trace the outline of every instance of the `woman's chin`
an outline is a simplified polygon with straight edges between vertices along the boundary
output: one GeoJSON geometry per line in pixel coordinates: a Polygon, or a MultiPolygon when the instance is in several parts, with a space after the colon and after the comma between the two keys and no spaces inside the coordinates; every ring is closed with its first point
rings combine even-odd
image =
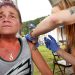
{"type": "Polygon", "coordinates": [[[2,35],[14,35],[15,34],[16,36],[16,32],[2,32],[4,33],[0,33],[2,35]]]}

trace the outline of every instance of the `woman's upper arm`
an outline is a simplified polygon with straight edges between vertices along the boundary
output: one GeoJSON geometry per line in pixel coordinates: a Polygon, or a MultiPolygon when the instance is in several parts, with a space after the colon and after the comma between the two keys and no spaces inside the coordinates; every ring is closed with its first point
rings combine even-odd
{"type": "Polygon", "coordinates": [[[34,45],[35,44],[29,43],[30,48],[31,52],[32,58],[35,64],[41,73],[41,74],[46,75],[53,75],[48,65],[44,59],[43,58],[41,54],[38,50],[34,45]]]}

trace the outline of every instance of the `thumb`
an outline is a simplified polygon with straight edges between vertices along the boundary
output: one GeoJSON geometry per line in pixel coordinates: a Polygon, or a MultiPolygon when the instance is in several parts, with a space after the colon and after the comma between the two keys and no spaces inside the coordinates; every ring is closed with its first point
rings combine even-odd
{"type": "Polygon", "coordinates": [[[50,35],[47,36],[53,41],[56,42],[56,40],[50,35]]]}
{"type": "Polygon", "coordinates": [[[47,44],[47,42],[48,42],[46,37],[44,37],[45,44],[47,44]]]}
{"type": "Polygon", "coordinates": [[[49,39],[46,37],[44,37],[45,44],[46,42],[47,44],[50,43],[50,39],[49,39]]]}
{"type": "Polygon", "coordinates": [[[47,48],[48,48],[50,41],[49,43],[49,39],[46,38],[48,37],[44,37],[45,44],[47,48]]]}

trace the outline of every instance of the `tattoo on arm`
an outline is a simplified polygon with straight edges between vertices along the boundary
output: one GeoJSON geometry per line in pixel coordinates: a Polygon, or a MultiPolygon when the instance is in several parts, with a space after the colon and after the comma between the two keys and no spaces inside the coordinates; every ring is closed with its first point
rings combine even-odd
{"type": "Polygon", "coordinates": [[[75,12],[75,7],[71,7],[69,10],[71,15],[73,15],[75,12]]]}

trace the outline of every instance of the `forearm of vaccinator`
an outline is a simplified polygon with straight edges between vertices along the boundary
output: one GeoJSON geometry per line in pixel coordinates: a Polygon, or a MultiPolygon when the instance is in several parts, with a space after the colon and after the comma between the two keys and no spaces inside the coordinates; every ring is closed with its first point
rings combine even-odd
{"type": "Polygon", "coordinates": [[[62,50],[58,50],[57,53],[59,55],[63,58],[68,62],[73,65],[75,65],[75,59],[74,61],[75,57],[61,49],[62,50]]]}
{"type": "Polygon", "coordinates": [[[49,16],[47,17],[38,24],[36,28],[32,31],[31,35],[32,37],[36,37],[40,35],[48,32],[54,29],[57,25],[55,24],[53,16],[49,16]]]}
{"type": "Polygon", "coordinates": [[[75,9],[74,11],[75,7],[71,7],[71,8],[64,10],[60,11],[57,13],[52,14],[40,22],[37,26],[33,31],[31,34],[32,37],[35,37],[36,35],[36,37],[40,35],[48,32],[52,30],[63,23],[65,25],[66,25],[70,24],[75,23],[75,9]]]}

